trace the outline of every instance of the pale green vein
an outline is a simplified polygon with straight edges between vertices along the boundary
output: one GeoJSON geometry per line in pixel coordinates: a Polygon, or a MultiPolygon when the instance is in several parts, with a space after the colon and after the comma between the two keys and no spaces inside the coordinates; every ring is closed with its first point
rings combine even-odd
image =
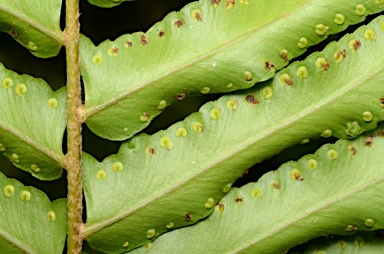
{"type": "Polygon", "coordinates": [[[59,44],[63,46],[65,42],[64,37],[62,32],[58,33],[46,28],[45,27],[40,25],[32,20],[20,14],[17,14],[17,12],[12,12],[12,10],[5,8],[0,5],[0,12],[4,12],[9,14],[15,19],[19,20],[24,23],[27,24],[36,30],[39,31],[44,34],[58,42],[59,44]]]}
{"type": "Polygon", "coordinates": [[[55,153],[55,152],[50,149],[35,142],[35,140],[25,136],[19,131],[13,128],[11,128],[7,125],[4,125],[4,124],[0,122],[0,127],[10,133],[19,138],[19,140],[31,147],[42,153],[56,161],[60,167],[65,168],[65,156],[60,154],[55,153]]]}
{"type": "Polygon", "coordinates": [[[172,69],[172,71],[167,72],[155,78],[148,82],[137,84],[136,89],[132,89],[122,93],[111,100],[105,102],[93,107],[87,108],[84,116],[83,121],[85,122],[87,118],[107,108],[117,104],[120,101],[127,98],[140,91],[147,88],[148,84],[154,83],[172,74],[188,68],[196,63],[209,58],[217,54],[225,51],[229,51],[229,48],[233,47],[240,43],[255,33],[259,32],[268,28],[272,26],[277,23],[284,18],[289,16],[293,16],[297,14],[297,12],[301,12],[305,11],[305,6],[310,6],[311,1],[309,1],[297,7],[292,11],[277,18],[272,21],[265,24],[255,29],[247,31],[242,35],[210,51],[208,51],[204,54],[196,57],[192,60],[185,63],[177,67],[172,69]]]}

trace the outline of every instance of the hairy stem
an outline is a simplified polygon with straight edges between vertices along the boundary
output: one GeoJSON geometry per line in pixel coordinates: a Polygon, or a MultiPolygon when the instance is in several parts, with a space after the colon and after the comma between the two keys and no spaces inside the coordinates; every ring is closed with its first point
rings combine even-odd
{"type": "Polygon", "coordinates": [[[78,0],[66,0],[66,19],[65,40],[67,67],[67,112],[68,116],[67,129],[67,143],[68,151],[66,157],[66,162],[68,185],[68,236],[67,243],[68,249],[67,253],[81,253],[82,239],[81,232],[82,224],[82,193],[81,170],[81,119],[80,115],[82,107],[81,98],[79,63],[79,5],[78,0]]]}

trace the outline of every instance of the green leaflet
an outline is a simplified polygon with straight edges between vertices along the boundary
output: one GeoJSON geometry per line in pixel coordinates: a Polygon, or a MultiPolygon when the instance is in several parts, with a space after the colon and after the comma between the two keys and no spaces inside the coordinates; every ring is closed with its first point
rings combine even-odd
{"type": "Polygon", "coordinates": [[[62,45],[64,45],[64,38],[60,26],[61,0],[11,0],[0,0],[0,30],[8,34],[31,52],[34,56],[45,58],[56,56],[59,52],[62,45]]]}
{"type": "Polygon", "coordinates": [[[87,154],[83,158],[83,170],[84,190],[87,206],[87,220],[84,231],[87,240],[93,248],[110,253],[119,253],[146,243],[170,229],[192,224],[212,213],[212,206],[219,200],[243,171],[286,148],[306,139],[334,136],[342,138],[354,137],[366,130],[376,129],[377,122],[384,120],[384,70],[384,59],[376,53],[384,50],[384,34],[383,27],[384,17],[379,17],[367,26],[360,27],[355,33],[346,35],[338,42],[330,43],[323,52],[314,53],[302,62],[296,62],[280,72],[271,80],[255,88],[222,97],[217,101],[205,104],[199,111],[165,130],[150,136],[144,134],[137,136],[122,144],[118,154],[110,156],[100,163],[87,154]],[[354,42],[359,45],[355,51],[354,42]]]}
{"type": "MultiPolygon", "coordinates": [[[[248,184],[240,188],[234,188],[216,205],[215,211],[210,217],[194,226],[176,230],[162,236],[152,243],[152,251],[157,254],[168,253],[261,253],[266,254],[285,253],[286,250],[310,239],[327,234],[347,234],[357,230],[369,231],[384,228],[383,208],[384,196],[384,167],[382,162],[384,150],[384,124],[381,129],[352,141],[344,140],[322,146],[314,155],[307,155],[297,161],[291,161],[282,165],[278,170],[267,173],[258,182],[248,184]],[[370,144],[366,145],[369,137],[370,144]],[[351,151],[352,146],[356,153],[351,151]]],[[[132,253],[148,253],[144,247],[132,253]]]]}
{"type": "Polygon", "coordinates": [[[271,78],[277,70],[287,65],[289,60],[305,52],[307,47],[323,40],[329,35],[345,29],[348,25],[360,22],[370,13],[375,13],[383,10],[384,4],[376,4],[374,0],[361,7],[361,1],[329,0],[318,0],[274,1],[252,0],[235,1],[234,5],[229,1],[220,1],[202,0],[187,5],[179,12],[172,12],[162,21],[157,23],[145,33],[140,32],[124,35],[113,41],[105,41],[96,48],[88,38],[83,36],[80,43],[81,51],[81,69],[86,93],[85,108],[85,122],[94,133],[107,139],[122,140],[129,138],[142,129],[167,106],[186,97],[210,93],[228,92],[251,87],[257,82],[271,78]]]}
{"type": "Polygon", "coordinates": [[[132,0],[88,0],[88,2],[94,5],[101,7],[108,8],[113,7],[119,5],[124,2],[127,1],[134,1],[132,0]]]}
{"type": "Polygon", "coordinates": [[[305,252],[305,254],[340,254],[344,253],[353,254],[369,254],[382,253],[384,248],[384,243],[382,239],[383,231],[377,231],[373,232],[358,232],[355,234],[348,236],[334,236],[331,238],[327,238],[315,239],[307,244],[310,246],[305,252]]]}
{"type": "Polygon", "coordinates": [[[12,71],[8,70],[0,63],[0,152],[10,159],[14,165],[30,173],[35,177],[42,180],[51,180],[59,178],[61,176],[65,158],[62,151],[62,139],[66,124],[66,89],[64,88],[54,92],[45,81],[26,75],[19,75],[12,71]]]}
{"type": "Polygon", "coordinates": [[[50,202],[47,196],[41,191],[33,187],[24,186],[19,182],[10,178],[6,178],[0,171],[0,187],[1,191],[0,196],[0,247],[1,253],[27,253],[31,254],[52,253],[62,253],[65,243],[67,228],[67,218],[66,199],[60,199],[50,202]]]}

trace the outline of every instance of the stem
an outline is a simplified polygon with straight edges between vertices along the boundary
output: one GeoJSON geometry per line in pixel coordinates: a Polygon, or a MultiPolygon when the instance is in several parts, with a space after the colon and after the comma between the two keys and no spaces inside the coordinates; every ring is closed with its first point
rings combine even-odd
{"type": "Polygon", "coordinates": [[[67,253],[75,254],[81,252],[83,238],[81,234],[83,224],[82,219],[82,193],[81,170],[81,153],[82,149],[81,125],[82,123],[80,115],[82,109],[80,80],[79,63],[79,5],[78,0],[66,0],[66,19],[65,40],[67,67],[67,129],[67,146],[68,151],[66,155],[66,164],[68,184],[68,226],[67,253]]]}

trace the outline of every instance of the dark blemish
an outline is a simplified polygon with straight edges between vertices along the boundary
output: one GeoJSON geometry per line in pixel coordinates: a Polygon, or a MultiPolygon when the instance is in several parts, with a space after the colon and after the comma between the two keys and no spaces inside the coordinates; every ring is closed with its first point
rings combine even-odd
{"type": "Polygon", "coordinates": [[[188,212],[185,216],[185,220],[188,222],[190,222],[191,221],[191,217],[189,213],[188,212]]]}
{"type": "Polygon", "coordinates": [[[322,65],[323,70],[327,71],[330,67],[330,65],[327,61],[326,63],[322,65]]]}
{"type": "Polygon", "coordinates": [[[10,31],[10,35],[15,38],[18,37],[19,34],[15,31],[12,29],[10,31]]]}
{"type": "Polygon", "coordinates": [[[217,207],[219,211],[223,212],[225,209],[225,208],[224,204],[223,204],[219,202],[217,202],[216,207],[217,207]]]}
{"type": "Polygon", "coordinates": [[[380,102],[384,107],[384,98],[382,98],[381,97],[380,102]]]}
{"type": "Polygon", "coordinates": [[[259,104],[259,101],[252,95],[247,95],[245,99],[248,103],[255,104],[259,104]]]}
{"type": "Polygon", "coordinates": [[[361,46],[361,42],[359,40],[355,40],[355,42],[353,46],[354,51],[355,50],[358,50],[361,46]]]}
{"type": "Polygon", "coordinates": [[[192,17],[199,21],[202,21],[202,15],[200,11],[199,10],[196,10],[192,11],[192,17]]]}
{"type": "Polygon", "coordinates": [[[147,39],[145,35],[142,35],[141,38],[141,42],[140,40],[141,45],[145,46],[149,44],[148,43],[147,39]]]}
{"type": "Polygon", "coordinates": [[[214,5],[215,4],[219,4],[220,2],[220,0],[210,0],[210,4],[214,5]]]}
{"type": "Polygon", "coordinates": [[[243,177],[248,174],[249,170],[248,168],[247,170],[246,170],[242,173],[240,177],[243,177]]]}
{"type": "Polygon", "coordinates": [[[237,198],[234,200],[238,203],[242,203],[243,199],[242,201],[242,198],[237,198]]]}
{"type": "Polygon", "coordinates": [[[268,61],[266,61],[265,64],[265,69],[269,71],[272,69],[270,68],[275,68],[276,71],[277,67],[272,63],[268,61]]]}
{"type": "Polygon", "coordinates": [[[357,50],[360,46],[361,48],[361,42],[358,40],[356,40],[356,45],[354,49],[357,50]]]}
{"type": "Polygon", "coordinates": [[[225,5],[225,6],[234,5],[235,4],[235,0],[226,0],[225,5]]]}
{"type": "Polygon", "coordinates": [[[288,54],[281,52],[279,53],[279,57],[287,62],[289,61],[288,56],[288,54]]]}
{"type": "Polygon", "coordinates": [[[340,63],[346,56],[346,49],[341,50],[343,51],[339,51],[335,53],[334,57],[336,61],[336,62],[340,63]]]}
{"type": "Polygon", "coordinates": [[[350,146],[347,148],[351,151],[352,155],[356,155],[357,154],[357,150],[355,146],[350,145],[350,146]]]}
{"type": "Polygon", "coordinates": [[[182,20],[177,20],[174,22],[174,26],[179,27],[177,28],[181,28],[184,24],[184,21],[182,20]]]}
{"type": "Polygon", "coordinates": [[[113,53],[117,55],[119,51],[120,50],[116,47],[113,47],[112,49],[113,53]]]}
{"type": "Polygon", "coordinates": [[[252,78],[252,73],[248,71],[247,71],[245,72],[244,73],[244,80],[250,82],[248,81],[252,81],[253,76],[252,78]]]}
{"type": "Polygon", "coordinates": [[[164,31],[160,30],[158,33],[158,35],[159,37],[163,37],[164,35],[164,31]]]}
{"type": "Polygon", "coordinates": [[[185,99],[186,95],[185,93],[182,93],[176,96],[177,101],[178,100],[181,101],[185,99]]]}
{"type": "Polygon", "coordinates": [[[196,133],[200,133],[204,131],[204,127],[201,123],[197,122],[195,122],[192,126],[193,131],[198,132],[196,133]]]}
{"type": "Polygon", "coordinates": [[[344,50],[338,52],[338,54],[343,56],[344,59],[346,56],[346,49],[342,49],[344,50]]]}
{"type": "Polygon", "coordinates": [[[127,40],[126,42],[125,40],[125,45],[129,46],[127,47],[132,47],[133,45],[133,43],[132,42],[127,40]]]}
{"type": "Polygon", "coordinates": [[[367,146],[371,146],[372,144],[373,136],[370,136],[366,138],[365,141],[365,145],[367,146]]]}
{"type": "Polygon", "coordinates": [[[298,176],[297,175],[295,179],[301,181],[302,181],[305,179],[299,175],[298,176]]]}
{"type": "Polygon", "coordinates": [[[148,150],[149,153],[153,155],[156,153],[155,149],[153,147],[149,147],[148,150]]]}
{"type": "Polygon", "coordinates": [[[281,186],[279,183],[275,182],[273,182],[272,185],[273,188],[277,190],[280,190],[281,186]]]}
{"type": "Polygon", "coordinates": [[[146,112],[144,112],[143,115],[147,117],[150,117],[150,113],[146,112]]]}

